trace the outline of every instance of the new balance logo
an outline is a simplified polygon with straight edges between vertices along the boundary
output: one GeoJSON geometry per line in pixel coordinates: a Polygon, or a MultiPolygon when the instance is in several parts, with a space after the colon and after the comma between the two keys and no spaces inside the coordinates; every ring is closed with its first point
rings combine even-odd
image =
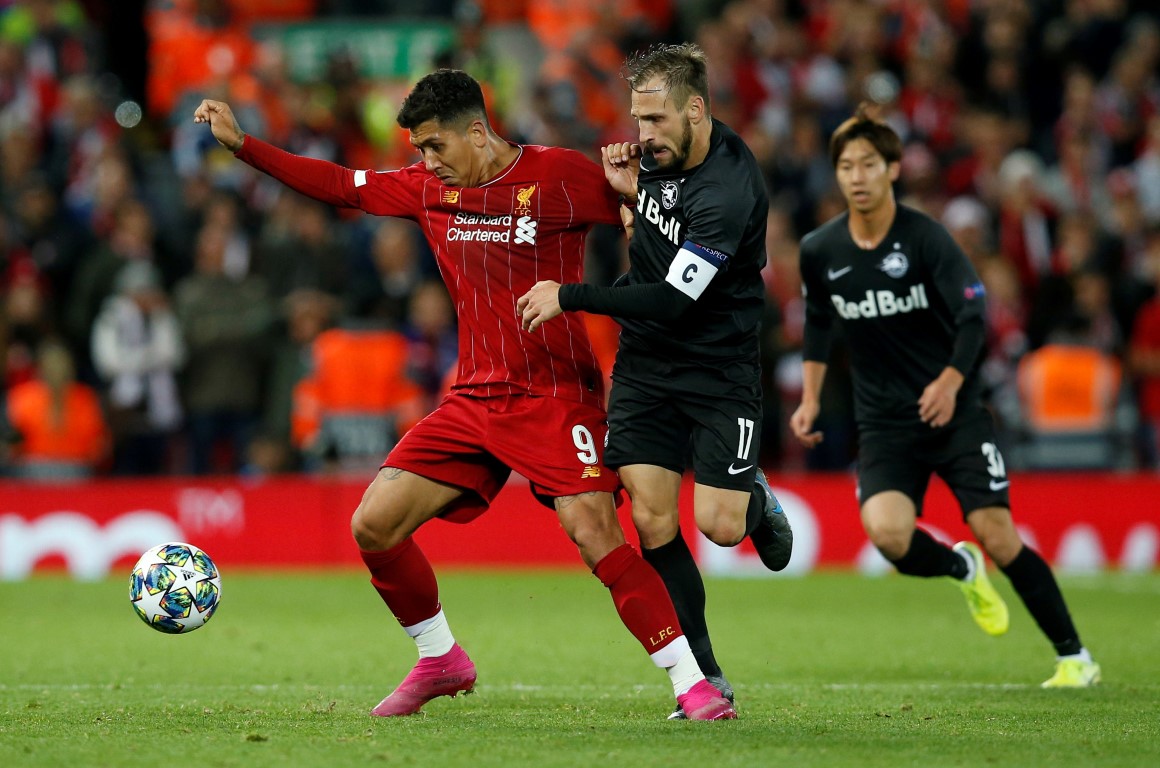
{"type": "Polygon", "coordinates": [[[588,478],[596,478],[601,476],[602,472],[600,467],[589,465],[584,468],[581,475],[581,479],[588,478]]]}

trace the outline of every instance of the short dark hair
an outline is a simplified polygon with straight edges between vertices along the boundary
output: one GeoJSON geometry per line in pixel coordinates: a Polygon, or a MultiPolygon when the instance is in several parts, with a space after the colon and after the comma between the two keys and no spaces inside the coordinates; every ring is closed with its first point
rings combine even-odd
{"type": "Polygon", "coordinates": [[[709,93],[706,55],[700,47],[693,43],[656,44],[629,57],[624,66],[622,75],[633,91],[639,91],[652,77],[660,77],[678,105],[683,106],[691,97],[698,95],[702,97],[708,110],[710,100],[709,93]]]}
{"type": "Polygon", "coordinates": [[[866,139],[888,164],[902,161],[902,145],[900,137],[888,124],[872,117],[869,111],[872,105],[868,102],[863,102],[857,109],[854,116],[843,122],[832,134],[829,147],[831,163],[836,169],[841,154],[849,143],[857,139],[866,139]]]}
{"type": "Polygon", "coordinates": [[[450,69],[439,69],[425,76],[417,82],[402,104],[396,119],[400,127],[410,130],[431,119],[442,125],[465,125],[472,120],[480,119],[490,128],[481,86],[475,79],[463,71],[450,69]]]}

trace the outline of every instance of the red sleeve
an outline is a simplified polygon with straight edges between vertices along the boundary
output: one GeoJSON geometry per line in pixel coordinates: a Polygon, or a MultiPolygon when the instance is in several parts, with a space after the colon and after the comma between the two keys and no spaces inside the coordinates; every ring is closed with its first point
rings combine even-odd
{"type": "Polygon", "coordinates": [[[580,153],[572,150],[560,150],[560,164],[564,169],[563,178],[568,179],[568,189],[580,221],[587,223],[599,223],[617,225],[621,225],[619,195],[609,184],[604,175],[603,167],[595,163],[580,153]]]}
{"type": "Polygon", "coordinates": [[[235,157],[280,181],[301,194],[332,205],[359,209],[375,215],[415,218],[419,197],[417,185],[413,184],[415,167],[389,172],[353,170],[331,162],[295,155],[247,134],[235,157]]]}

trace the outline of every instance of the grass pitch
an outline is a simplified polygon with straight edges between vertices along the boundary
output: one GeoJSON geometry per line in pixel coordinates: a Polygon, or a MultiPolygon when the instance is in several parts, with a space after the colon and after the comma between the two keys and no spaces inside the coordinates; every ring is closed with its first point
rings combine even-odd
{"type": "Polygon", "coordinates": [[[45,576],[21,583],[0,583],[0,766],[152,766],[177,762],[201,766],[666,766],[1053,766],[1156,766],[1160,755],[1160,574],[1070,577],[1060,580],[1082,635],[1103,666],[1104,683],[1094,690],[1042,691],[1037,685],[1053,671],[1053,652],[1000,576],[996,585],[1012,603],[1012,631],[996,640],[975,629],[955,585],[894,576],[872,579],[846,573],[821,573],[798,579],[708,581],[710,620],[719,659],[737,691],[740,720],[714,723],[667,722],[674,701],[667,680],[620,625],[605,590],[587,573],[441,573],[443,603],[454,631],[480,669],[475,695],[434,701],[417,717],[381,721],[366,714],[414,664],[415,648],[394,623],[361,573],[247,574],[225,571],[222,608],[206,627],[186,636],[165,636],[142,625],[127,602],[127,577],[92,584],[45,576]]]}

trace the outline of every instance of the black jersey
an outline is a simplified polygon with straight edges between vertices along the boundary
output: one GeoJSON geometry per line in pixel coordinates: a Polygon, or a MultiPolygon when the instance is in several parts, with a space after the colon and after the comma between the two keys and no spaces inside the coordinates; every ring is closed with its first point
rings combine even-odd
{"type": "Polygon", "coordinates": [[[849,213],[841,214],[802,238],[800,264],[807,303],[804,358],[824,363],[828,356],[830,334],[835,318],[841,322],[851,353],[857,422],[863,427],[919,426],[918,400],[925,388],[950,364],[966,377],[958,396],[955,420],[981,398],[977,369],[983,341],[984,289],[966,255],[941,225],[919,211],[899,205],[888,235],[871,251],[856,246],[848,230],[849,213]]]}
{"type": "Polygon", "coordinates": [[[747,146],[732,129],[714,120],[708,153],[704,161],[690,170],[662,170],[650,167],[650,158],[643,159],[638,180],[635,232],[629,248],[630,270],[616,282],[619,286],[669,283],[694,300],[690,308],[672,321],[619,317],[622,347],[660,350],[687,358],[756,357],[765,290],[759,273],[765,263],[765,234],[769,203],[761,170],[747,146]]]}

